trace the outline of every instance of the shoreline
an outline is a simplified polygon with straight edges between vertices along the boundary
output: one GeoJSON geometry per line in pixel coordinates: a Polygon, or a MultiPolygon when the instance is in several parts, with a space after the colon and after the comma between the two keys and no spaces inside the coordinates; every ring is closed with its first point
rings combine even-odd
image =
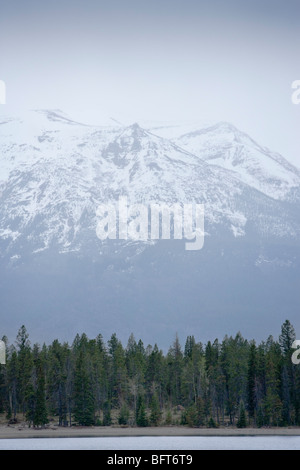
{"type": "Polygon", "coordinates": [[[2,426],[0,428],[0,439],[60,438],[66,438],[117,437],[141,437],[145,436],[162,437],[166,436],[171,437],[179,436],[183,437],[193,436],[218,437],[222,436],[226,437],[249,436],[300,436],[300,427],[274,428],[233,428],[227,427],[215,429],[209,428],[188,428],[177,426],[151,427],[144,428],[132,427],[87,427],[89,428],[81,427],[67,428],[55,426],[48,427],[44,429],[37,429],[18,426],[2,426]]]}

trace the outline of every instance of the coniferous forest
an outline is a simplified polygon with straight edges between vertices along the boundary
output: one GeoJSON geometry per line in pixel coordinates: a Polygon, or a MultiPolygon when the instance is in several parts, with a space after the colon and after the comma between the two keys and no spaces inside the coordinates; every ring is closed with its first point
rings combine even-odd
{"type": "Polygon", "coordinates": [[[188,336],[183,346],[177,336],[166,354],[156,346],[146,346],[131,335],[126,346],[122,344],[114,333],[106,345],[100,333],[95,339],[89,339],[85,334],[77,335],[71,345],[54,340],[51,345],[31,345],[25,325],[19,329],[15,343],[10,345],[6,337],[2,338],[6,343],[6,365],[0,365],[0,414],[2,422],[11,423],[26,421],[29,426],[40,427],[52,422],[61,426],[103,426],[116,425],[139,426],[184,425],[194,427],[245,426],[283,426],[300,425],[300,366],[292,363],[292,343],[296,338],[293,326],[287,319],[282,327],[277,341],[271,336],[260,344],[244,339],[239,332],[235,337],[225,337],[222,342],[215,340],[206,344],[197,343],[194,336],[188,336]]]}

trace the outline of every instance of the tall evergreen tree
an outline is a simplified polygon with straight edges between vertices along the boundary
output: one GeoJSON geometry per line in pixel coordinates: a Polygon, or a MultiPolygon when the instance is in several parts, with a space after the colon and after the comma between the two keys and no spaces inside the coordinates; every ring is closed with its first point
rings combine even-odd
{"type": "Polygon", "coordinates": [[[266,395],[263,402],[264,408],[265,424],[278,426],[281,420],[282,404],[280,397],[280,378],[281,356],[280,345],[274,341],[273,337],[269,337],[266,346],[266,371],[265,375],[266,379],[266,395]]]}
{"type": "Polygon", "coordinates": [[[136,411],[136,422],[137,426],[141,427],[145,427],[148,426],[148,421],[145,404],[144,397],[141,395],[138,396],[136,411]]]}
{"type": "Polygon", "coordinates": [[[51,403],[51,409],[58,417],[60,426],[64,425],[67,419],[67,371],[66,364],[69,353],[68,348],[60,344],[58,340],[54,340],[49,350],[49,369],[48,373],[49,387],[48,387],[51,403]]]}
{"type": "Polygon", "coordinates": [[[157,393],[155,392],[152,397],[150,404],[150,421],[151,425],[157,426],[159,423],[161,419],[162,414],[160,408],[160,406],[158,398],[157,393]]]}
{"type": "Polygon", "coordinates": [[[37,375],[37,382],[35,398],[35,403],[33,419],[33,426],[44,426],[48,421],[46,404],[45,389],[45,379],[42,361],[38,359],[36,367],[37,375]]]}
{"type": "Polygon", "coordinates": [[[254,418],[256,409],[256,346],[253,341],[250,346],[249,356],[248,369],[247,391],[248,397],[248,412],[250,418],[254,418]]]}
{"type": "Polygon", "coordinates": [[[292,363],[291,359],[293,351],[292,346],[293,343],[296,338],[295,330],[289,320],[286,320],[281,327],[281,333],[279,337],[279,343],[282,351],[283,357],[282,390],[284,402],[283,405],[283,420],[288,422],[286,424],[295,424],[300,418],[300,404],[297,399],[298,393],[296,385],[296,366],[292,363]]]}
{"type": "MultiPolygon", "coordinates": [[[[21,407],[21,411],[25,414],[27,410],[26,404],[29,403],[29,408],[32,408],[32,383],[33,359],[31,350],[30,345],[29,336],[27,332],[26,328],[23,324],[18,332],[17,336],[18,356],[18,364],[17,368],[18,372],[18,383],[17,387],[18,397],[18,402],[21,407]]],[[[28,410],[28,411],[30,415],[30,410],[28,410]]]]}
{"type": "Polygon", "coordinates": [[[18,376],[18,360],[17,353],[14,347],[12,347],[7,363],[7,379],[8,401],[8,413],[9,419],[16,420],[17,410],[18,405],[17,398],[18,376]]]}
{"type": "Polygon", "coordinates": [[[80,350],[76,363],[75,369],[74,384],[74,418],[77,423],[84,426],[89,426],[94,424],[95,412],[95,401],[92,392],[90,379],[88,371],[87,362],[83,350],[80,350]]]}
{"type": "Polygon", "coordinates": [[[245,407],[243,401],[241,401],[239,409],[239,415],[237,423],[237,427],[239,428],[243,428],[247,427],[247,423],[246,412],[245,407]]]}
{"type": "Polygon", "coordinates": [[[183,356],[179,339],[177,333],[175,340],[170,348],[168,352],[168,361],[169,383],[169,388],[171,401],[178,406],[181,402],[181,396],[182,374],[183,360],[183,356]]]}
{"type": "Polygon", "coordinates": [[[118,423],[121,425],[127,425],[129,420],[130,415],[130,411],[126,403],[123,403],[120,409],[119,417],[118,419],[118,423]]]}

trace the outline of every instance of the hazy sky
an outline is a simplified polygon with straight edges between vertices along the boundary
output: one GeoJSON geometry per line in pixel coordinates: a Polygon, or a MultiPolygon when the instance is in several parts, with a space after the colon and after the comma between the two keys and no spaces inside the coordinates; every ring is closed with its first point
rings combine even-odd
{"type": "Polygon", "coordinates": [[[7,104],[0,106],[0,113],[21,110],[25,108],[60,108],[75,118],[98,124],[105,115],[135,121],[142,119],[167,120],[180,120],[208,119],[214,121],[227,120],[248,133],[261,144],[281,153],[300,167],[300,105],[291,104],[292,82],[300,78],[300,0],[294,0],[153,0],[58,0],[12,0],[8,1],[0,0],[0,78],[7,83],[7,104]]]}

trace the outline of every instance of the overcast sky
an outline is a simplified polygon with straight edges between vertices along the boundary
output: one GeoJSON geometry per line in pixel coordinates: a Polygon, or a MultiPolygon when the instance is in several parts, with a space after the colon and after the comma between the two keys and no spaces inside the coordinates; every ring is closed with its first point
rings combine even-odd
{"type": "Polygon", "coordinates": [[[300,167],[300,105],[291,104],[292,82],[300,79],[300,0],[207,0],[105,0],[25,0],[0,1],[0,79],[5,81],[7,89],[7,104],[0,107],[0,112],[16,112],[25,108],[60,108],[75,118],[98,124],[106,116],[135,121],[142,119],[165,120],[193,120],[228,121],[249,134],[261,144],[281,153],[300,167]]]}

